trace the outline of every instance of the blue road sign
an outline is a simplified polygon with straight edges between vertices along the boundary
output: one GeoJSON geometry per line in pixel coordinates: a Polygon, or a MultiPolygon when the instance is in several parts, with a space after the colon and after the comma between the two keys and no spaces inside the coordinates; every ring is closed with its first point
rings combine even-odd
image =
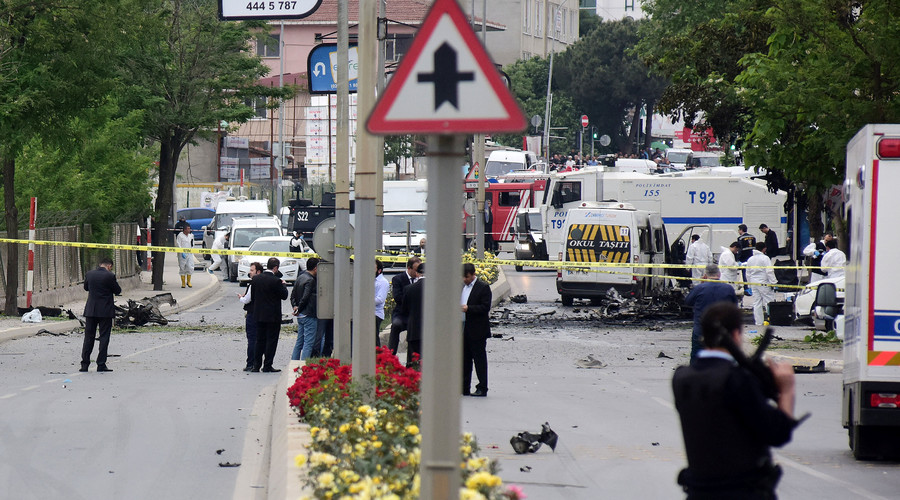
{"type": "MultiPolygon", "coordinates": [[[[337,44],[324,44],[316,46],[308,55],[308,70],[309,90],[311,94],[332,94],[337,92],[337,44]]],[[[358,51],[356,45],[350,45],[349,52],[349,92],[356,92],[358,83],[358,51]]]]}

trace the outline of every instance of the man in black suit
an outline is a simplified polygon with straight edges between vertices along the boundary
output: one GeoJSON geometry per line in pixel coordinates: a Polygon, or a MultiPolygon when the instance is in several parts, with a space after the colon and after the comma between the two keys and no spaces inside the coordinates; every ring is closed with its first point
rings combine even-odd
{"type": "Polygon", "coordinates": [[[463,266],[463,287],[461,299],[461,307],[464,314],[463,333],[463,395],[470,395],[473,363],[478,380],[475,391],[472,396],[483,397],[487,395],[488,389],[488,370],[486,350],[486,341],[491,335],[489,316],[492,299],[490,285],[476,277],[474,265],[466,262],[463,266]]]}
{"type": "Polygon", "coordinates": [[[112,321],[115,316],[114,295],[118,295],[122,292],[115,275],[111,271],[113,264],[112,260],[104,257],[99,264],[98,268],[87,272],[85,277],[84,288],[89,293],[83,314],[85,318],[85,335],[83,343],[81,366],[79,371],[87,373],[98,327],[100,335],[100,344],[97,358],[98,372],[108,372],[113,371],[106,366],[107,353],[111,330],[112,321]]]}
{"type": "Polygon", "coordinates": [[[267,262],[267,270],[251,278],[253,314],[257,322],[257,340],[254,355],[254,365],[251,371],[259,372],[261,367],[263,372],[279,372],[280,370],[273,367],[273,362],[280,332],[281,320],[282,315],[281,310],[282,301],[288,298],[288,290],[283,280],[278,277],[279,259],[272,257],[267,262]]]}
{"type": "Polygon", "coordinates": [[[406,366],[418,368],[418,366],[414,366],[413,357],[413,353],[417,353],[421,359],[422,333],[422,322],[424,310],[424,281],[425,263],[419,263],[416,272],[419,277],[416,281],[405,290],[401,313],[408,318],[407,327],[407,353],[406,366]]]}
{"type": "Polygon", "coordinates": [[[416,280],[417,276],[416,268],[422,260],[415,256],[408,259],[405,272],[399,274],[393,277],[391,281],[391,291],[395,304],[392,314],[392,320],[388,346],[393,354],[396,355],[399,345],[400,337],[400,333],[407,329],[408,316],[402,313],[404,296],[406,288],[416,280]]]}

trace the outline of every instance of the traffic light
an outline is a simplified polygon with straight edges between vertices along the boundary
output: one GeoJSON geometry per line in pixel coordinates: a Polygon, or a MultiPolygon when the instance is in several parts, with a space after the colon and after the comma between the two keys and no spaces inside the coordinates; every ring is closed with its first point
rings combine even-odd
{"type": "Polygon", "coordinates": [[[595,140],[598,139],[598,133],[595,129],[592,134],[592,138],[595,140]]]}

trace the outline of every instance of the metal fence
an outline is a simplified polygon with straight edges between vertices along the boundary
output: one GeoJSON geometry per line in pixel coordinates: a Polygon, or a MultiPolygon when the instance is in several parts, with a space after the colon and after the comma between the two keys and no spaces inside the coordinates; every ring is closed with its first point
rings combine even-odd
{"type": "MultiPolygon", "coordinates": [[[[117,276],[121,278],[130,277],[140,273],[135,251],[117,250],[88,249],[51,245],[36,245],[34,255],[34,287],[32,291],[36,294],[71,287],[83,282],[85,272],[96,266],[101,255],[112,255],[117,276]]],[[[79,226],[67,226],[36,229],[36,240],[53,241],[80,242],[92,233],[89,224],[83,228],[79,226]]],[[[109,244],[135,244],[138,227],[133,223],[116,223],[111,225],[109,244]]],[[[19,244],[17,269],[20,297],[25,295],[28,252],[27,245],[19,244]]],[[[6,274],[10,243],[0,243],[0,297],[4,296],[7,279],[6,274]]],[[[27,230],[18,232],[21,240],[27,238],[27,230]]],[[[0,237],[6,238],[6,232],[0,232],[0,237]]]]}

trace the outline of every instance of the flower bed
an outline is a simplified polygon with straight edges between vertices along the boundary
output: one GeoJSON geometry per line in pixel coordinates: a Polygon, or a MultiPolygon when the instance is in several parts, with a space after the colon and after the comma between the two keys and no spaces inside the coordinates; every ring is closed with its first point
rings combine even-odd
{"type": "Polygon", "coordinates": [[[464,263],[474,263],[476,270],[476,276],[489,284],[493,284],[497,281],[499,274],[499,270],[498,265],[487,263],[496,258],[496,256],[490,252],[486,251],[484,253],[484,260],[478,262],[475,249],[470,249],[464,253],[462,259],[464,263]]]}
{"type": "MultiPolygon", "coordinates": [[[[331,358],[311,362],[303,367],[295,383],[286,391],[292,406],[309,426],[312,439],[305,455],[296,456],[297,465],[309,464],[309,473],[305,481],[317,499],[361,498],[414,499],[419,497],[420,434],[418,425],[420,372],[402,366],[388,349],[378,348],[375,379],[359,383],[350,381],[351,367],[331,358]],[[375,400],[365,402],[363,386],[375,383],[375,400]]],[[[497,463],[479,455],[476,439],[468,433],[461,438],[461,499],[504,499],[513,500],[525,498],[517,487],[504,488],[497,473],[497,463]]]]}

